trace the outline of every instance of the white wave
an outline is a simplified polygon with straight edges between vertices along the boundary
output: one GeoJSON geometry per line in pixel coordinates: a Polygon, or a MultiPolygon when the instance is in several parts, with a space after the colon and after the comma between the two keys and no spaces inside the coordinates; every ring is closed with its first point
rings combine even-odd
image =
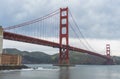
{"type": "Polygon", "coordinates": [[[35,70],[33,68],[30,68],[26,69],[20,69],[23,71],[28,71],[35,70]]]}
{"type": "Polygon", "coordinates": [[[51,70],[49,71],[56,70],[60,70],[57,68],[52,68],[40,67],[32,67],[34,68],[22,69],[10,70],[1,70],[0,73],[6,73],[10,72],[23,71],[36,71],[34,70],[41,71],[47,71],[51,70]]]}
{"type": "Polygon", "coordinates": [[[57,69],[49,68],[41,67],[32,68],[35,70],[59,70],[57,69]]]}
{"type": "Polygon", "coordinates": [[[41,67],[38,67],[37,70],[43,70],[45,68],[41,67]]]}
{"type": "Polygon", "coordinates": [[[42,67],[34,67],[32,68],[26,69],[22,69],[22,71],[26,71],[37,70],[44,70],[44,68],[42,67]]]}
{"type": "Polygon", "coordinates": [[[12,72],[19,71],[21,71],[17,69],[15,70],[1,70],[0,72],[3,73],[12,72]]]}

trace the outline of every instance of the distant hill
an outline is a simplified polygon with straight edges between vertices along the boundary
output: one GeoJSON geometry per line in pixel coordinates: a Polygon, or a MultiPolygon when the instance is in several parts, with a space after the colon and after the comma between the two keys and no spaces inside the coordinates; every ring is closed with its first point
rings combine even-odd
{"type": "MultiPolygon", "coordinates": [[[[13,54],[17,54],[21,55],[23,59],[22,58],[22,63],[25,64],[54,64],[58,63],[58,54],[50,55],[49,55],[43,52],[35,51],[33,52],[23,51],[13,48],[14,49],[8,48],[4,49],[3,48],[4,53],[13,54]]],[[[78,52],[74,52],[70,51],[70,63],[75,64],[97,64],[95,65],[103,64],[106,60],[99,57],[94,56],[87,54],[80,53],[78,52]]],[[[114,56],[113,58],[116,63],[116,64],[120,64],[120,57],[118,57],[114,56]]]]}

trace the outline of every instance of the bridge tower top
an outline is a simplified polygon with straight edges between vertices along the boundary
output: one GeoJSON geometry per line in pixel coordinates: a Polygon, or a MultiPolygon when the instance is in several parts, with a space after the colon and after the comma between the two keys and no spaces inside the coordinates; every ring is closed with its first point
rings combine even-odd
{"type": "Polygon", "coordinates": [[[107,57],[110,57],[110,44],[106,44],[106,53],[107,57]]]}

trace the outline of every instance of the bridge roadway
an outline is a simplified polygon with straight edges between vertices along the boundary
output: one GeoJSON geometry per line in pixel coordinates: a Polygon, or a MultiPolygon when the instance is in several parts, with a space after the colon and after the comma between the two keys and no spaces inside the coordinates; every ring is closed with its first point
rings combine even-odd
{"type": "Polygon", "coordinates": [[[83,53],[88,53],[88,54],[96,56],[109,60],[110,58],[104,55],[98,53],[83,49],[77,48],[72,46],[68,46],[62,45],[61,47],[59,43],[57,43],[48,41],[36,38],[31,37],[18,34],[8,32],[4,31],[3,34],[3,38],[5,39],[17,41],[29,43],[41,45],[53,47],[58,48],[63,47],[61,48],[65,48],[69,47],[69,50],[75,51],[83,53]]]}

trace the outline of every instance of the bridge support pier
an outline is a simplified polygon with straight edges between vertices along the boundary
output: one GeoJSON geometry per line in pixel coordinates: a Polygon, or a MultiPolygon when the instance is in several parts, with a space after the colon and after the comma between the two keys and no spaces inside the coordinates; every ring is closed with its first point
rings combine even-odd
{"type": "Polygon", "coordinates": [[[114,63],[113,59],[110,59],[108,60],[103,64],[108,65],[114,65],[114,63]]]}

